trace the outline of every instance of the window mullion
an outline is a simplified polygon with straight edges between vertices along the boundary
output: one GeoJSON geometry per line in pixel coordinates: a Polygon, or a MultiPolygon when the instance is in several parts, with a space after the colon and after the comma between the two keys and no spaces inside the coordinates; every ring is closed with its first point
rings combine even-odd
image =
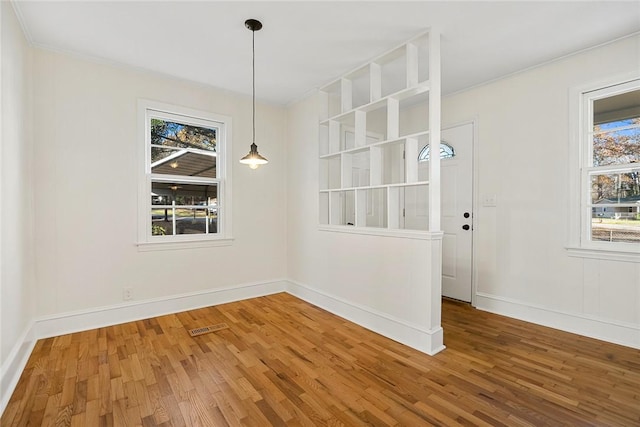
{"type": "Polygon", "coordinates": [[[180,175],[157,174],[151,173],[150,176],[152,182],[181,183],[206,184],[220,184],[221,179],[217,178],[193,177],[180,175]]]}

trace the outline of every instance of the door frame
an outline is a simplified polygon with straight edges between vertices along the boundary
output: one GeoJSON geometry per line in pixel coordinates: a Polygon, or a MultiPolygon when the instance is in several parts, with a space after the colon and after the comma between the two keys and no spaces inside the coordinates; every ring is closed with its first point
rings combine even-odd
{"type": "Polygon", "coordinates": [[[466,120],[451,123],[443,124],[440,131],[442,131],[461,126],[471,124],[473,128],[472,153],[471,165],[472,171],[472,206],[473,212],[471,233],[472,231],[472,245],[471,254],[472,258],[471,269],[471,300],[470,304],[474,307],[476,306],[476,298],[478,277],[477,258],[477,241],[475,231],[477,224],[477,216],[480,208],[479,201],[479,188],[478,184],[479,176],[478,164],[479,144],[478,117],[474,116],[473,118],[466,120]]]}

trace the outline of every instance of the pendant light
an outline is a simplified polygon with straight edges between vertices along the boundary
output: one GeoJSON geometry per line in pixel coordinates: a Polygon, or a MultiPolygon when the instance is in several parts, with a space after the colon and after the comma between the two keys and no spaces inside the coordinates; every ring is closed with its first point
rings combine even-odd
{"type": "Polygon", "coordinates": [[[255,141],[255,62],[255,31],[259,31],[262,27],[262,23],[260,21],[253,19],[247,19],[245,23],[246,28],[252,31],[252,74],[253,80],[252,85],[253,89],[252,96],[253,105],[252,109],[253,115],[253,127],[252,125],[253,132],[252,143],[250,147],[250,152],[240,160],[240,163],[249,165],[250,169],[257,169],[259,165],[265,164],[269,163],[267,159],[259,154],[257,148],[255,141]]]}

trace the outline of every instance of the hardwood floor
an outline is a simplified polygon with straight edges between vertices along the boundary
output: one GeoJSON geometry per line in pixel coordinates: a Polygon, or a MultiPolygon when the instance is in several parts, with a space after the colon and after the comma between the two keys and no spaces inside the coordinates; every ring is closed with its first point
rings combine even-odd
{"type": "Polygon", "coordinates": [[[266,426],[455,425],[512,426],[573,425],[640,426],[640,351],[554,330],[472,309],[466,305],[450,301],[442,303],[446,350],[433,358],[384,338],[284,293],[270,296],[52,338],[39,341],[0,422],[3,427],[32,425],[79,426],[266,426]],[[230,328],[191,338],[187,329],[226,322],[230,328]]]}

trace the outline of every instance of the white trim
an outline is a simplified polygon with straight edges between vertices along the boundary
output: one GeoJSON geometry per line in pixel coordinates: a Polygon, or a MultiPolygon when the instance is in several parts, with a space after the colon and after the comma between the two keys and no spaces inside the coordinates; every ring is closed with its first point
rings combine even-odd
{"type": "Polygon", "coordinates": [[[608,260],[624,262],[640,263],[640,252],[620,251],[599,248],[577,247],[566,247],[568,256],[603,260],[608,260]]]}
{"type": "Polygon", "coordinates": [[[29,358],[35,346],[36,342],[34,335],[34,322],[32,321],[17,340],[1,367],[0,374],[0,415],[3,414],[10,399],[16,387],[21,375],[25,368],[29,358]]]}
{"type": "Polygon", "coordinates": [[[231,246],[235,238],[231,237],[230,238],[218,239],[202,239],[198,240],[192,239],[186,239],[183,241],[169,241],[147,242],[140,242],[136,244],[139,252],[144,252],[162,250],[171,250],[192,249],[212,247],[231,246]]]}
{"type": "Polygon", "coordinates": [[[439,326],[431,330],[427,330],[417,325],[365,306],[348,301],[294,281],[288,280],[287,292],[294,296],[346,319],[356,324],[386,337],[423,352],[429,355],[433,355],[445,349],[443,342],[443,329],[439,326]]]}
{"type": "Polygon", "coordinates": [[[610,320],[593,316],[550,309],[542,306],[531,304],[516,300],[478,292],[476,301],[478,309],[540,325],[572,333],[634,348],[640,349],[640,325],[610,320]]]}
{"type": "Polygon", "coordinates": [[[103,327],[175,313],[263,296],[286,291],[286,284],[284,280],[279,279],[271,281],[251,283],[242,285],[201,291],[115,305],[58,314],[51,316],[46,316],[35,320],[35,335],[37,339],[50,337],[103,327]]]}
{"type": "Polygon", "coordinates": [[[30,45],[34,44],[30,29],[27,25],[21,9],[19,6],[18,1],[14,0],[9,2],[11,5],[22,30],[23,33],[26,40],[30,45]]]}

